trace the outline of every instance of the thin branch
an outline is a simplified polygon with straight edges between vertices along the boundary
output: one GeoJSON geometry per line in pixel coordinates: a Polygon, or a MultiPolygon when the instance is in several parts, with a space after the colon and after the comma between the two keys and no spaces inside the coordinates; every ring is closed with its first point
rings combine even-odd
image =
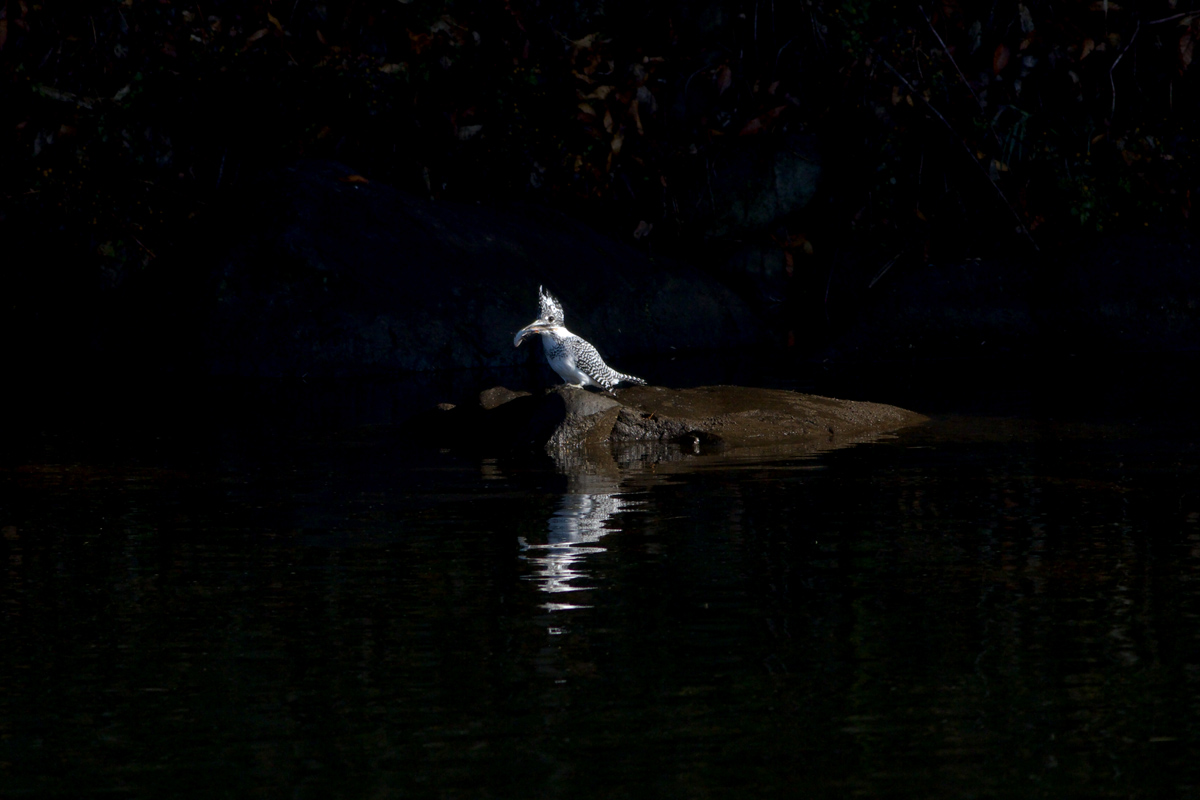
{"type": "Polygon", "coordinates": [[[1116,101],[1117,99],[1114,74],[1115,69],[1126,53],[1132,46],[1140,30],[1140,20],[1136,26],[1134,32],[1129,41],[1114,60],[1110,68],[1109,73],[1110,83],[1112,91],[1112,103],[1109,121],[1110,126],[1115,116],[1116,101]]]}
{"type": "MultiPolygon", "coordinates": [[[[954,67],[954,71],[959,73],[959,79],[971,94],[978,107],[980,113],[984,113],[983,101],[979,99],[979,95],[975,94],[970,82],[959,66],[959,62],[954,60],[954,56],[950,54],[950,50],[934,26],[934,20],[930,19],[922,6],[917,6],[917,10],[925,20],[925,24],[929,26],[929,30],[942,48],[942,52],[954,67]]],[[[992,130],[992,137],[997,133],[992,130]]]]}
{"type": "Polygon", "coordinates": [[[784,50],[795,41],[795,36],[791,39],[790,39],[781,46],[777,52],[776,59],[776,66],[778,66],[778,63],[784,50]]]}
{"type": "Polygon", "coordinates": [[[686,101],[687,93],[689,89],[692,79],[701,72],[708,68],[703,65],[689,76],[685,83],[685,87],[683,92],[683,96],[685,103],[686,101]]]}
{"type": "Polygon", "coordinates": [[[1184,18],[1200,15],[1200,11],[1194,10],[1191,11],[1183,12],[1159,19],[1148,22],[1147,25],[1155,25],[1173,21],[1184,18]]]}
{"type": "Polygon", "coordinates": [[[960,142],[969,159],[980,171],[986,181],[992,186],[1000,200],[1010,213],[1017,224],[1017,228],[1028,240],[1035,251],[1040,251],[1034,239],[1018,213],[1009,202],[1000,187],[996,184],[965,141],[943,115],[913,87],[911,83],[885,59],[881,59],[883,64],[902,82],[912,95],[918,98],[933,115],[937,117],[956,139],[960,142]]]}
{"type": "Polygon", "coordinates": [[[157,258],[156,254],[136,237],[132,236],[130,237],[153,259],[157,258]]]}
{"type": "Polygon", "coordinates": [[[868,284],[868,289],[872,289],[877,282],[884,276],[897,261],[901,255],[899,253],[884,264],[882,268],[868,284]]]}

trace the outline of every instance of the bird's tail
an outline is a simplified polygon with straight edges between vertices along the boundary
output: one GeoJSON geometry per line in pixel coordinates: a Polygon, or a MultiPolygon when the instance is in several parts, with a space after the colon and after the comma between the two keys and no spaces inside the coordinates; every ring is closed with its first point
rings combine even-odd
{"type": "Polygon", "coordinates": [[[647,385],[646,381],[640,378],[614,371],[620,382],[624,382],[639,385],[647,385]]]}

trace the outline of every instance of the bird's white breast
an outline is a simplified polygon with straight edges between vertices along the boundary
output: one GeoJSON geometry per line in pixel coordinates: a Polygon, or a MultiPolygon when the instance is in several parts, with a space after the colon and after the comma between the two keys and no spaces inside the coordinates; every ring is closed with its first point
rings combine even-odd
{"type": "Polygon", "coordinates": [[[569,333],[565,336],[556,336],[550,333],[541,333],[544,348],[548,362],[552,369],[567,383],[579,386],[599,385],[580,369],[576,362],[572,348],[567,345],[566,339],[575,337],[569,333]]]}

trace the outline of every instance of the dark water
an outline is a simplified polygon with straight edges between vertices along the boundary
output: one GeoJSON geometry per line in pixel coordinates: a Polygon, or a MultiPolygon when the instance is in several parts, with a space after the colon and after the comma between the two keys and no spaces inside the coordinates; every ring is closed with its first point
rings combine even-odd
{"type": "Polygon", "coordinates": [[[393,386],[321,388],[310,403],[296,387],[277,386],[256,406],[233,390],[160,389],[147,393],[145,414],[104,408],[66,420],[80,397],[35,403],[27,433],[11,436],[0,463],[0,797],[554,798],[559,797],[1182,797],[1200,794],[1200,453],[1195,416],[1196,361],[1158,363],[946,366],[873,375],[809,372],[773,382],[903,404],[936,414],[930,424],[870,443],[819,454],[777,452],[731,459],[652,449],[621,451],[613,463],[501,458],[409,449],[385,428],[346,427],[344,421],[385,421],[406,411],[393,386]]]}

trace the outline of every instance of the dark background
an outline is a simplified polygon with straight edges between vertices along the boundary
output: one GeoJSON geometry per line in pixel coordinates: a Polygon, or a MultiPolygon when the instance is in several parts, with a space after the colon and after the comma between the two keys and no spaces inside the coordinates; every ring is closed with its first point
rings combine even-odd
{"type": "MultiPolygon", "coordinates": [[[[37,362],[72,350],[79,360],[108,346],[97,309],[120,308],[132,292],[143,305],[200,294],[213,251],[244,235],[260,175],[301,159],[333,159],[347,166],[347,179],[386,183],[423,198],[501,206],[519,202],[551,206],[656,259],[670,256],[728,276],[774,326],[775,342],[833,358],[890,335],[844,322],[919,297],[925,314],[960,302],[960,286],[927,266],[996,257],[1006,264],[973,273],[962,317],[995,314],[986,297],[1007,298],[984,284],[1018,265],[1035,279],[1020,298],[1044,308],[1080,303],[1079,279],[1037,281],[1066,261],[1125,292],[1140,270],[1113,254],[1113,246],[1140,253],[1146,240],[1185,244],[1159,258],[1191,287],[1190,215],[1196,172],[1197,77],[1191,64],[1200,22],[1190,3],[946,3],[600,2],[179,2],[128,0],[86,4],[7,3],[0,21],[0,128],[5,138],[0,166],[0,290],[6,338],[37,362]],[[739,152],[778,152],[782,141],[820,168],[812,195],[731,228],[697,209],[741,201],[710,194],[717,163],[731,163],[736,187],[739,152]]],[[[1134,345],[1177,350],[1178,339],[1152,339],[1134,345]]]]}
{"type": "MultiPolygon", "coordinates": [[[[1073,797],[1193,797],[1200,782],[1200,499],[1195,406],[1200,315],[1200,273],[1192,256],[1197,26],[1190,2],[835,3],[229,2],[25,3],[0,5],[0,396],[8,411],[0,460],[0,785],[6,797],[796,797],[1073,797]],[[459,401],[512,375],[433,367],[542,356],[511,344],[544,279],[613,366],[666,387],[725,381],[896,403],[936,418],[897,436],[820,455],[697,458],[678,448],[627,450],[618,466],[409,447],[395,424],[436,400],[459,401]],[[640,358],[631,322],[685,344],[735,305],[774,347],[640,358]],[[218,356],[245,356],[248,375],[301,375],[319,363],[337,380],[208,380],[218,356]],[[338,368],[386,371],[439,330],[417,373],[344,382],[338,368]],[[779,184],[780,166],[816,165],[814,184],[779,184]],[[549,594],[567,566],[581,592],[549,594]],[[105,370],[115,362],[146,373],[140,381],[105,370]]],[[[527,371],[530,388],[556,380],[527,371]]]]}

